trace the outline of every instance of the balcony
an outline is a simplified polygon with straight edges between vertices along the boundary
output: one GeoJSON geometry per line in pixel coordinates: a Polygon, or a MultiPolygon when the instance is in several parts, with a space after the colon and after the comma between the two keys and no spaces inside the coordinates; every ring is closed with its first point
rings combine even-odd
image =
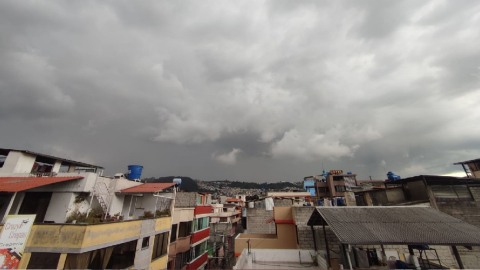
{"type": "Polygon", "coordinates": [[[192,237],[191,244],[194,244],[204,239],[209,237],[210,232],[210,228],[208,228],[192,233],[192,237]]]}
{"type": "Polygon", "coordinates": [[[196,206],[194,212],[194,214],[195,216],[204,214],[208,214],[212,213],[212,206],[196,206]]]}
{"type": "Polygon", "coordinates": [[[196,259],[187,265],[186,269],[197,269],[203,265],[203,264],[207,262],[208,258],[208,252],[205,252],[204,254],[200,256],[196,259]]]}
{"type": "Polygon", "coordinates": [[[189,236],[186,237],[178,238],[176,241],[170,244],[169,255],[170,256],[176,256],[176,254],[185,252],[189,250],[190,249],[191,237],[189,236]]]}
{"type": "Polygon", "coordinates": [[[27,241],[25,252],[45,252],[66,253],[67,248],[69,253],[81,253],[92,247],[130,238],[140,237],[142,225],[144,223],[154,223],[155,231],[165,230],[170,228],[170,217],[156,218],[158,219],[140,220],[124,221],[108,223],[90,224],[34,224],[27,241]]]}

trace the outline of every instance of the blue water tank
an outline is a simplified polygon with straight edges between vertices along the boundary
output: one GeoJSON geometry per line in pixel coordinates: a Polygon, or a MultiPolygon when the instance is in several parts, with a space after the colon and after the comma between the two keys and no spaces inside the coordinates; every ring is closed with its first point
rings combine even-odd
{"type": "Polygon", "coordinates": [[[389,172],[387,174],[388,180],[400,180],[401,178],[400,176],[393,174],[395,173],[389,172]]]}
{"type": "Polygon", "coordinates": [[[182,181],[182,179],[180,178],[174,178],[173,181],[173,183],[176,183],[179,187],[181,185],[182,181]]]}
{"type": "Polygon", "coordinates": [[[127,179],[133,180],[138,179],[140,179],[142,173],[143,167],[144,166],[138,165],[130,165],[129,164],[128,169],[127,179]]]}

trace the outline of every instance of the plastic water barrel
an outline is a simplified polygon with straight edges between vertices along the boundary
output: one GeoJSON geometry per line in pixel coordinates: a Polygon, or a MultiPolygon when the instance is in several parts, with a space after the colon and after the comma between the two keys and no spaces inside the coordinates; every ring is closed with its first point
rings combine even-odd
{"type": "Polygon", "coordinates": [[[128,168],[128,173],[127,178],[131,180],[140,179],[142,173],[143,167],[144,166],[138,165],[129,165],[128,168]]]}
{"type": "Polygon", "coordinates": [[[175,184],[180,185],[182,184],[182,179],[180,178],[174,178],[173,181],[173,183],[177,183],[175,184]]]}
{"type": "Polygon", "coordinates": [[[248,208],[254,208],[254,202],[249,202],[248,204],[248,208]]]}

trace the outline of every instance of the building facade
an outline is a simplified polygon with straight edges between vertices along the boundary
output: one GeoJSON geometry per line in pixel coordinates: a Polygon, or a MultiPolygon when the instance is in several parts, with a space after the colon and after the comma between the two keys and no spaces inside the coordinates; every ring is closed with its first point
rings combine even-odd
{"type": "Polygon", "coordinates": [[[210,217],[212,213],[211,198],[210,194],[205,194],[194,192],[179,192],[176,194],[175,207],[172,225],[172,234],[169,253],[169,258],[168,269],[205,269],[208,259],[208,241],[210,233],[210,217]]]}
{"type": "Polygon", "coordinates": [[[41,268],[68,269],[152,268],[161,269],[166,268],[171,225],[171,213],[173,205],[174,184],[144,184],[123,178],[102,177],[103,168],[98,166],[23,150],[1,149],[2,160],[0,171],[0,215],[2,219],[1,230],[8,215],[35,215],[35,220],[27,238],[23,255],[10,252],[3,254],[19,259],[18,268],[35,269],[41,268]],[[163,196],[165,200],[159,200],[155,195],[163,196]]]}

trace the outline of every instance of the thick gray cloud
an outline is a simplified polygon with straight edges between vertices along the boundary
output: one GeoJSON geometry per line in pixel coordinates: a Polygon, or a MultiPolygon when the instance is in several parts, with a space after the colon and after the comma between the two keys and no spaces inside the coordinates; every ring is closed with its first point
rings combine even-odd
{"type": "Polygon", "coordinates": [[[261,182],[301,180],[305,176],[321,172],[322,164],[328,169],[341,169],[359,174],[359,178],[384,178],[387,169],[406,177],[418,174],[444,174],[462,170],[452,162],[480,157],[480,112],[477,108],[480,100],[480,5],[475,1],[399,1],[392,3],[381,1],[267,1],[235,2],[231,1],[145,2],[112,1],[100,3],[93,1],[71,2],[1,1],[0,6],[0,147],[27,149],[104,165],[110,175],[124,170],[129,163],[145,165],[145,176],[186,175],[203,180],[226,179],[261,182]]]}

